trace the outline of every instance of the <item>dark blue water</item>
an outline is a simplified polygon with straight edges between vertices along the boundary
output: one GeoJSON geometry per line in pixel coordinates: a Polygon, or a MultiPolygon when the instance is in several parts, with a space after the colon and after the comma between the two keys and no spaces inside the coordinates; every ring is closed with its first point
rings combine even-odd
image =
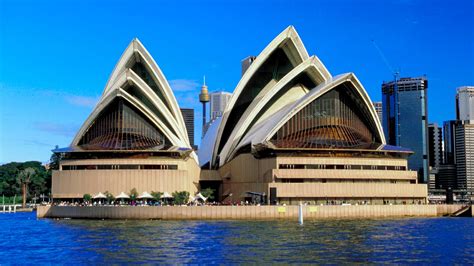
{"type": "Polygon", "coordinates": [[[415,264],[474,264],[474,218],[425,218],[365,220],[330,220],[308,221],[301,227],[296,221],[130,221],[64,220],[36,219],[35,213],[18,213],[16,214],[0,214],[0,264],[37,263],[69,264],[104,263],[111,264],[132,263],[167,263],[171,264],[194,263],[211,263],[226,264],[249,263],[311,263],[328,264],[351,263],[371,264],[388,263],[415,264]]]}

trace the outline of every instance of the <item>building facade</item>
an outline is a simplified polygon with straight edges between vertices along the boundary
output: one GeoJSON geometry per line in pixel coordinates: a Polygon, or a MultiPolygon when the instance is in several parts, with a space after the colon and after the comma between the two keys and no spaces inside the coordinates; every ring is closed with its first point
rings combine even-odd
{"type": "Polygon", "coordinates": [[[456,148],[456,157],[457,179],[457,189],[465,189],[474,192],[474,124],[471,124],[466,121],[464,121],[456,126],[456,136],[455,134],[456,142],[455,144],[456,148]]]}
{"type": "Polygon", "coordinates": [[[210,109],[211,121],[215,120],[217,117],[221,117],[232,95],[232,93],[227,92],[223,91],[219,91],[217,92],[213,92],[209,94],[210,98],[210,109]]]}
{"type": "Polygon", "coordinates": [[[126,49],[113,71],[97,105],[77,133],[69,147],[53,150],[62,157],[59,169],[52,174],[52,196],[56,199],[82,199],[85,194],[95,195],[106,191],[116,196],[122,192],[127,193],[134,188],[140,193],[154,191],[161,192],[188,191],[194,194],[198,189],[198,185],[200,170],[197,157],[191,146],[182,113],[165,77],[154,60],[138,39],[134,39],[126,49]]]}
{"type": "Polygon", "coordinates": [[[382,119],[383,107],[382,102],[372,102],[373,105],[375,109],[380,122],[380,124],[382,124],[383,126],[382,119]]]}
{"type": "Polygon", "coordinates": [[[438,168],[443,162],[443,147],[442,140],[443,142],[442,133],[442,129],[440,126],[439,128],[437,123],[433,123],[428,125],[428,129],[429,157],[429,166],[433,168],[438,168]]]}
{"type": "Polygon", "coordinates": [[[429,171],[428,132],[427,95],[428,81],[424,76],[417,78],[401,78],[401,79],[382,84],[383,119],[383,128],[387,139],[387,143],[391,145],[406,147],[412,150],[414,154],[408,158],[408,168],[418,171],[419,182],[427,183],[429,171]]]}
{"type": "Polygon", "coordinates": [[[427,186],[417,182],[417,172],[408,169],[407,158],[413,153],[408,149],[387,145],[380,122],[371,101],[362,85],[353,73],[332,76],[316,56],[309,56],[294,28],[290,27],[279,35],[256,57],[242,76],[216,129],[203,145],[210,148],[211,155],[199,157],[202,168],[201,181],[220,183],[220,198],[225,201],[259,200],[273,204],[296,204],[301,201],[314,204],[369,203],[377,204],[392,203],[416,203],[425,202],[427,195],[427,186]]]}
{"type": "Polygon", "coordinates": [[[194,109],[190,108],[180,108],[184,121],[188,137],[191,147],[194,147],[194,109]]]}
{"type": "Polygon", "coordinates": [[[470,123],[474,123],[474,86],[462,86],[464,87],[459,87],[457,90],[456,101],[456,119],[462,121],[469,121],[470,123]]]}

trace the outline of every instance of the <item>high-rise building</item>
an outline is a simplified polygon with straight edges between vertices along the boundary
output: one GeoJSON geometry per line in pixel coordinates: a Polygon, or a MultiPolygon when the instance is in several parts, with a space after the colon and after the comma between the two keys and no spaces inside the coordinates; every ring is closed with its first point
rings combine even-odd
{"type": "Polygon", "coordinates": [[[414,153],[408,160],[409,169],[417,170],[420,182],[427,183],[429,170],[428,165],[429,158],[428,149],[428,135],[427,92],[428,82],[425,76],[415,78],[401,78],[401,79],[382,84],[383,122],[383,128],[388,144],[405,147],[411,149],[414,153]]]}
{"type": "Polygon", "coordinates": [[[460,87],[457,89],[456,102],[456,118],[457,120],[466,121],[470,121],[470,123],[474,123],[474,86],[462,86],[464,87],[460,87]]]}
{"type": "Polygon", "coordinates": [[[217,117],[221,117],[226,107],[228,102],[230,99],[232,95],[232,93],[227,92],[223,91],[219,91],[217,92],[213,92],[209,94],[210,98],[210,109],[211,121],[216,119],[217,117]]]}
{"type": "Polygon", "coordinates": [[[380,102],[372,102],[373,105],[379,118],[380,123],[382,126],[382,110],[383,110],[382,106],[382,102],[378,101],[380,102]]]}
{"type": "Polygon", "coordinates": [[[429,166],[438,168],[443,162],[442,157],[443,156],[442,149],[442,129],[440,126],[439,128],[437,123],[433,123],[428,125],[428,132],[429,154],[429,166]]]}
{"type": "Polygon", "coordinates": [[[444,154],[443,159],[443,163],[446,164],[455,164],[456,162],[455,149],[455,137],[456,127],[458,123],[459,125],[459,121],[455,120],[451,120],[447,121],[444,121],[443,126],[444,154]]]}
{"type": "Polygon", "coordinates": [[[191,147],[195,146],[194,145],[194,109],[188,108],[180,108],[184,121],[188,136],[191,147]]]}
{"type": "Polygon", "coordinates": [[[474,124],[470,124],[466,121],[461,122],[456,125],[455,139],[455,154],[456,158],[457,178],[457,189],[466,189],[470,191],[474,192],[474,124]]]}

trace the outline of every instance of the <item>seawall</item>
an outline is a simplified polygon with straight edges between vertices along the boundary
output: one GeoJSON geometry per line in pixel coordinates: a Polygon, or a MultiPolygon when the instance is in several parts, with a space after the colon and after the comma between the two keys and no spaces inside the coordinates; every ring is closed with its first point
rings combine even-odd
{"type": "MultiPolygon", "coordinates": [[[[140,206],[123,206],[119,207],[109,206],[93,206],[87,207],[65,206],[39,206],[37,210],[37,218],[66,218],[89,219],[171,219],[212,220],[260,220],[283,219],[297,219],[298,215],[298,206],[164,206],[160,207],[140,206]]],[[[357,218],[411,217],[433,217],[449,215],[461,209],[463,205],[372,205],[354,206],[303,206],[303,213],[304,219],[316,219],[357,218]]]]}

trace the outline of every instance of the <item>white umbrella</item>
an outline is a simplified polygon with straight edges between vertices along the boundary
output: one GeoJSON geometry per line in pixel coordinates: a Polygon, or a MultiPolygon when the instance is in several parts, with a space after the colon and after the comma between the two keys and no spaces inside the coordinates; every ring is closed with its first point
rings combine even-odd
{"type": "Polygon", "coordinates": [[[93,197],[93,199],[106,199],[107,198],[106,195],[102,194],[104,193],[99,192],[98,194],[93,197]]]}
{"type": "Polygon", "coordinates": [[[142,199],[152,199],[153,197],[153,196],[149,194],[149,193],[145,191],[146,192],[144,192],[137,198],[142,199]]]}
{"type": "Polygon", "coordinates": [[[130,197],[130,196],[126,194],[123,192],[122,192],[115,198],[118,199],[129,199],[130,197]]]}
{"type": "Polygon", "coordinates": [[[173,196],[171,196],[168,192],[164,192],[163,195],[162,194],[160,198],[162,199],[166,199],[173,198],[173,196]]]}
{"type": "Polygon", "coordinates": [[[200,199],[205,202],[207,199],[208,198],[204,197],[201,193],[198,193],[195,197],[196,199],[200,199]]]}

